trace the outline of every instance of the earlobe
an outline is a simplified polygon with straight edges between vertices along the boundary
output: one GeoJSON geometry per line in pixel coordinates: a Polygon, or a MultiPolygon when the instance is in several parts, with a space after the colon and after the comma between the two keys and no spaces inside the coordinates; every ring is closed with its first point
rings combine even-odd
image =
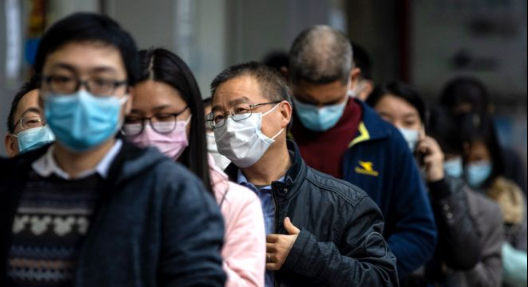
{"type": "Polygon", "coordinates": [[[10,157],[14,157],[17,153],[15,145],[15,141],[14,141],[12,136],[10,135],[6,135],[5,138],[5,148],[8,156],[10,157]]]}
{"type": "Polygon", "coordinates": [[[358,84],[361,73],[361,69],[359,68],[354,68],[350,73],[350,81],[352,85],[351,89],[354,89],[356,86],[358,84]]]}
{"type": "Polygon", "coordinates": [[[283,116],[283,119],[285,123],[285,127],[287,127],[291,121],[292,119],[293,108],[292,107],[290,103],[286,101],[284,101],[281,105],[281,112],[283,116]]]}

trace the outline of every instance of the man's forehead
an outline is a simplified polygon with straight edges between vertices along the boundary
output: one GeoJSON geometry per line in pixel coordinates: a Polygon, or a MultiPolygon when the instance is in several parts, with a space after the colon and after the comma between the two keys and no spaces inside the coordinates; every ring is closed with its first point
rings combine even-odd
{"type": "Polygon", "coordinates": [[[99,71],[110,71],[121,74],[126,73],[126,69],[122,59],[120,51],[115,47],[101,43],[78,43],[75,42],[64,45],[64,46],[49,54],[46,59],[45,70],[55,70],[60,69],[80,73],[99,71]]]}
{"type": "Polygon", "coordinates": [[[15,115],[15,119],[17,122],[21,118],[25,116],[25,114],[33,112],[34,113],[40,113],[41,110],[39,106],[39,90],[35,89],[24,95],[20,101],[17,107],[15,115]]]}
{"type": "Polygon", "coordinates": [[[222,105],[226,105],[230,106],[235,105],[241,103],[250,103],[261,100],[262,96],[261,87],[257,80],[248,76],[243,77],[239,77],[228,81],[219,86],[214,96],[213,108],[222,105]]]}

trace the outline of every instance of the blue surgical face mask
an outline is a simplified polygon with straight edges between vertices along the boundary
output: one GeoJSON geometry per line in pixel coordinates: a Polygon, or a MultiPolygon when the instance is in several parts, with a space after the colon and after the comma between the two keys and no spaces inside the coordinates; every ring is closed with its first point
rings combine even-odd
{"type": "Polygon", "coordinates": [[[444,168],[445,172],[449,177],[456,178],[462,178],[464,173],[464,171],[463,162],[461,158],[458,158],[444,162],[444,168]]]}
{"type": "Polygon", "coordinates": [[[466,167],[466,178],[469,185],[473,188],[477,189],[482,187],[486,181],[490,178],[493,168],[491,162],[485,161],[486,162],[475,163],[471,164],[466,167]]]}
{"type": "Polygon", "coordinates": [[[342,117],[344,113],[347,103],[347,101],[339,105],[327,106],[320,108],[316,106],[308,104],[303,103],[299,101],[294,98],[293,100],[295,105],[294,107],[296,110],[302,124],[308,129],[317,132],[323,132],[327,131],[336,126],[339,121],[342,117]]]}
{"type": "Polygon", "coordinates": [[[24,131],[15,136],[18,140],[19,153],[23,153],[28,152],[39,148],[53,142],[55,138],[52,132],[48,126],[42,126],[44,127],[35,128],[24,131]]]}
{"type": "Polygon", "coordinates": [[[414,152],[420,140],[420,131],[400,128],[399,130],[400,132],[403,136],[408,145],[411,152],[414,152]]]}
{"type": "Polygon", "coordinates": [[[76,93],[71,95],[55,95],[49,94],[44,97],[45,114],[47,122],[56,137],[57,141],[73,152],[84,152],[92,149],[102,144],[115,136],[120,129],[121,109],[128,98],[106,97],[98,97],[91,94],[85,90],[81,90],[76,93]]]}

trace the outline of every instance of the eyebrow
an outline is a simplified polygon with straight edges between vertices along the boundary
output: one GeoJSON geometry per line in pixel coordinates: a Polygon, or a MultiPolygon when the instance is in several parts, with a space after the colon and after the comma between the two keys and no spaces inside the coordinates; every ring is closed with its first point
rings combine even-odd
{"type": "MultiPolygon", "coordinates": [[[[106,66],[100,66],[102,67],[97,67],[90,70],[90,73],[99,73],[106,72],[117,73],[116,69],[112,67],[106,66]]],[[[58,69],[65,69],[73,73],[77,73],[77,72],[76,68],[71,65],[64,63],[57,63],[51,68],[58,69]]]]}
{"type": "Polygon", "coordinates": [[[23,118],[29,113],[36,113],[40,114],[42,112],[40,108],[38,108],[32,107],[27,109],[22,113],[21,118],[23,118]]]}
{"type": "MultiPolygon", "coordinates": [[[[161,105],[159,106],[154,107],[150,110],[154,112],[158,112],[168,108],[170,108],[170,106],[168,105],[161,105]]],[[[140,114],[144,114],[142,110],[136,109],[132,109],[131,112],[132,113],[140,114]]]]}
{"type": "MultiPolygon", "coordinates": [[[[250,101],[251,100],[247,97],[243,96],[243,97],[231,100],[228,104],[232,107],[240,104],[249,103],[250,101]]],[[[222,108],[222,107],[218,105],[212,107],[212,112],[216,112],[223,109],[222,108]]]]}

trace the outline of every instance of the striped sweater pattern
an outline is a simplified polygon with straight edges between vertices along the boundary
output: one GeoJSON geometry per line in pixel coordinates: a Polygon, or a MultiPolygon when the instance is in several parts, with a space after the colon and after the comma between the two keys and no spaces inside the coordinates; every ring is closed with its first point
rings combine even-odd
{"type": "Polygon", "coordinates": [[[88,232],[91,219],[100,197],[102,180],[98,174],[84,179],[68,181],[54,176],[47,178],[43,178],[33,171],[22,194],[12,228],[13,238],[8,261],[8,275],[14,286],[21,287],[60,287],[73,286],[78,254],[83,240],[88,232]]]}

